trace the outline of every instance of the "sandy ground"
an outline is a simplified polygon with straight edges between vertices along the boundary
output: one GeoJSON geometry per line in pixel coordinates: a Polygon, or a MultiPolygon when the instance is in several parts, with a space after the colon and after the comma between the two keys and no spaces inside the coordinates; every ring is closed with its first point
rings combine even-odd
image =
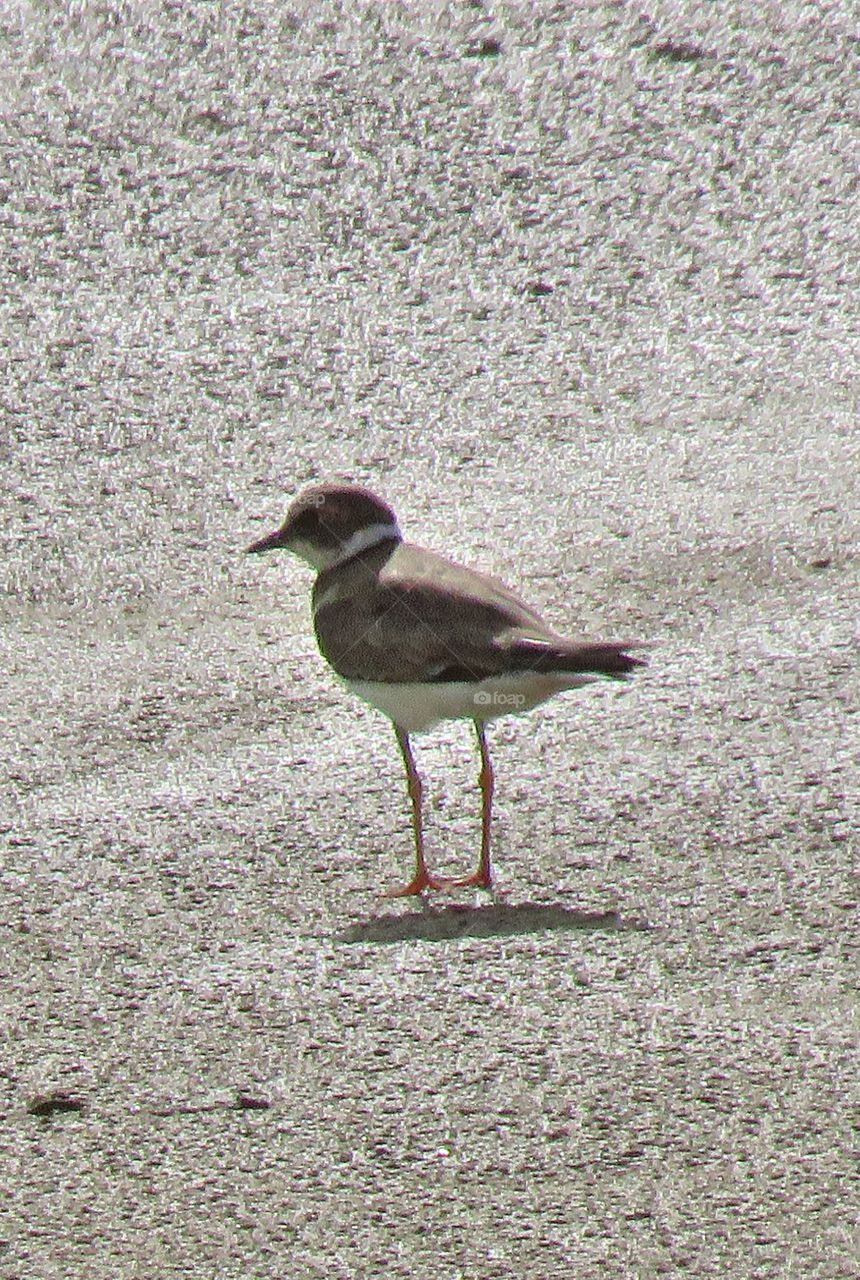
{"type": "MultiPolygon", "coordinates": [[[[395,1276],[439,1280],[684,1276],[828,1279],[860,1275],[860,1089],[858,1085],[858,587],[860,283],[860,48],[851,4],[525,5],[266,4],[6,4],[0,22],[2,291],[0,734],[2,749],[0,1273],[5,1280],[395,1276]],[[395,503],[409,536],[505,577],[567,633],[651,641],[651,668],[626,691],[587,691],[491,729],[497,776],[497,897],[440,897],[428,910],[379,898],[411,864],[406,795],[391,726],[341,691],[317,656],[308,621],[309,574],[295,561],[241,556],[310,478],[368,482],[395,503]]],[[[465,871],[478,856],[477,764],[468,726],[448,725],[419,740],[434,865],[465,871]]]]}

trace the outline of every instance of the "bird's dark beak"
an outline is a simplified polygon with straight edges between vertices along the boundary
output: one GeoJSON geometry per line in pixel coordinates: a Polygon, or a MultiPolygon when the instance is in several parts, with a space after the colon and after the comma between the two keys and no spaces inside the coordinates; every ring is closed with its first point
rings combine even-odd
{"type": "Polygon", "coordinates": [[[282,527],[256,541],[246,548],[246,554],[253,554],[260,553],[275,549],[289,546],[289,541],[285,534],[285,529],[282,527]]]}

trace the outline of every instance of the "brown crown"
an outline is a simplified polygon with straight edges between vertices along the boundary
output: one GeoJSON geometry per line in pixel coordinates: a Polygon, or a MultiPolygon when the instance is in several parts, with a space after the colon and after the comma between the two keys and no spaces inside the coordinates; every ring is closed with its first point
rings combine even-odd
{"type": "Polygon", "coordinates": [[[340,546],[359,530],[375,524],[389,524],[396,526],[396,516],[390,507],[381,499],[363,487],[350,485],[320,485],[304,490],[289,508],[282,532],[285,539],[302,539],[324,548],[340,546]]]}

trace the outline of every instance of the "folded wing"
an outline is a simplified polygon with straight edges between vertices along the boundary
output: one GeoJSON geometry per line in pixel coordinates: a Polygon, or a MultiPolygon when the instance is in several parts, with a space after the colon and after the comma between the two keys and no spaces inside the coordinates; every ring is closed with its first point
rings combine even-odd
{"type": "Polygon", "coordinates": [[[413,681],[434,682],[477,681],[508,673],[526,672],[587,674],[623,680],[644,662],[626,651],[630,646],[614,643],[575,643],[553,633],[530,608],[478,575],[480,590],[459,599],[454,608],[449,592],[425,581],[380,583],[375,592],[344,597],[320,608],[314,618],[321,651],[337,672],[346,679],[397,683],[413,681]]]}

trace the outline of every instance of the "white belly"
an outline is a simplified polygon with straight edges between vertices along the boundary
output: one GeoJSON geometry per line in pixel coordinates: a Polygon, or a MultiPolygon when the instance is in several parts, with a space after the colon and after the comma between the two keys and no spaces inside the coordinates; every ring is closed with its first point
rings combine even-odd
{"type": "Polygon", "coordinates": [[[385,714],[406,732],[417,732],[445,719],[467,719],[482,722],[504,715],[524,713],[561,691],[579,687],[601,679],[597,674],[562,674],[516,673],[491,678],[478,683],[455,682],[433,683],[392,683],[353,681],[344,682],[351,692],[385,714]]]}

